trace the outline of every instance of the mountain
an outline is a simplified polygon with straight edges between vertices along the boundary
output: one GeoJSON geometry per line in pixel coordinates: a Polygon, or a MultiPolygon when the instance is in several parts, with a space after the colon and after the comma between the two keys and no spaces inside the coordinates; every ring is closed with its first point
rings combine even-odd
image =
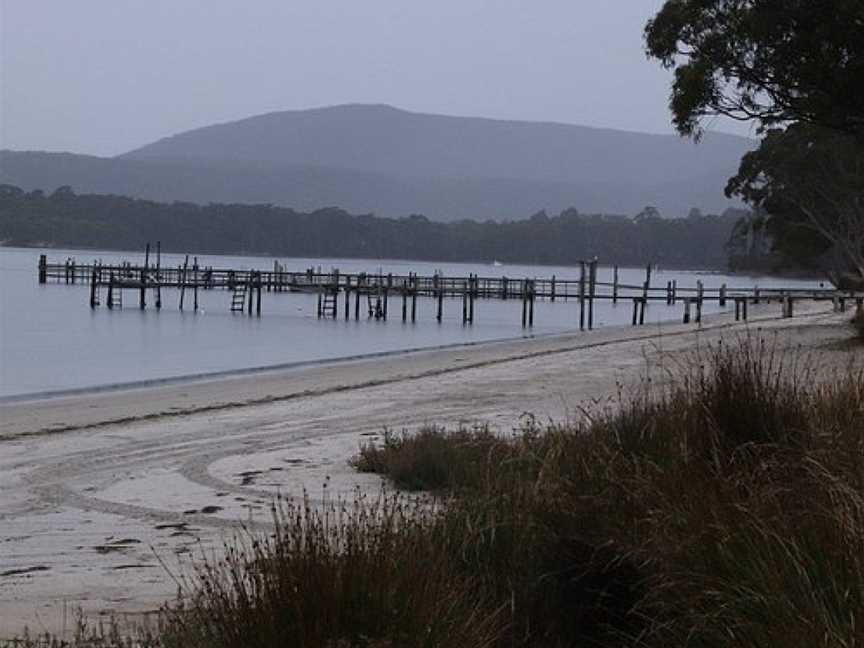
{"type": "Polygon", "coordinates": [[[392,216],[420,213],[440,220],[521,218],[542,209],[556,212],[572,205],[581,211],[634,214],[650,203],[666,215],[681,216],[692,207],[718,212],[731,205],[722,194],[726,178],[734,173],[741,156],[755,143],[745,138],[709,132],[698,145],[673,135],[654,135],[553,123],[521,122],[421,114],[378,105],[348,105],[309,110],[278,112],[196,129],[166,138],[114,158],[54,154],[4,152],[0,158],[0,181],[32,189],[70,185],[77,191],[109,192],[159,200],[273,203],[308,210],[335,204],[350,211],[392,216]]]}

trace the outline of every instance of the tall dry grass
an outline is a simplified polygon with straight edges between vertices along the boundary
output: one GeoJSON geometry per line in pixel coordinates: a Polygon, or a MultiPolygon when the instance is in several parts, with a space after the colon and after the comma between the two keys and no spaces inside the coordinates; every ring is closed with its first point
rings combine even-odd
{"type": "Polygon", "coordinates": [[[525,429],[514,438],[496,438],[487,431],[426,432],[418,436],[390,437],[382,447],[363,447],[355,465],[394,476],[399,484],[411,483],[406,465],[444,475],[434,484],[458,495],[446,512],[460,532],[452,535],[466,571],[481,579],[494,600],[509,601],[510,645],[759,646],[855,646],[864,643],[864,488],[864,377],[852,372],[819,382],[809,365],[798,363],[759,340],[717,346],[679,371],[669,387],[643,394],[573,426],[525,429]],[[442,444],[471,449],[463,453],[440,448],[442,444]]]}
{"type": "Polygon", "coordinates": [[[353,465],[388,476],[404,488],[434,490],[434,502],[400,494],[313,507],[308,500],[274,507],[276,533],[269,537],[250,536],[202,562],[182,580],[184,596],[164,613],[158,640],[163,647],[398,646],[516,647],[601,646],[667,647],[862,646],[864,637],[864,375],[851,371],[820,381],[810,367],[757,340],[744,340],[680,360],[669,381],[566,426],[540,426],[529,419],[516,435],[498,436],[483,427],[451,431],[430,428],[416,435],[386,434],[383,444],[363,446],[353,465]]]}

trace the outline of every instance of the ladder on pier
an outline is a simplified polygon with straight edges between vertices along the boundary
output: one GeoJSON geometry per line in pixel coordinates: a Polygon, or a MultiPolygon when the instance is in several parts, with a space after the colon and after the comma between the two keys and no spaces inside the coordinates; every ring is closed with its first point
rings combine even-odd
{"type": "Polygon", "coordinates": [[[240,282],[235,285],[233,295],[232,293],[231,312],[244,312],[245,304],[249,286],[248,282],[240,282]]]}
{"type": "Polygon", "coordinates": [[[106,306],[110,309],[122,309],[122,290],[119,286],[112,283],[108,286],[106,306]]]}
{"type": "Polygon", "coordinates": [[[367,292],[367,298],[368,314],[370,318],[381,319],[385,316],[382,299],[382,294],[380,288],[374,292],[367,292]]]}
{"type": "Polygon", "coordinates": [[[319,294],[318,309],[318,317],[332,317],[335,319],[337,316],[338,294],[336,290],[325,289],[322,293],[319,294]]]}

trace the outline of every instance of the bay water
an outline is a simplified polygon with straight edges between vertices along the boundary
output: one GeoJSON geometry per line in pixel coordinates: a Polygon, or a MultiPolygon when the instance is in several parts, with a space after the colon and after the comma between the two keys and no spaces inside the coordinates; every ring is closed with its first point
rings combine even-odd
{"type": "MultiPolygon", "coordinates": [[[[178,310],[179,290],[163,290],[163,309],[152,308],[152,294],[148,291],[148,309],[139,310],[137,291],[126,291],[123,309],[90,308],[87,284],[38,284],[37,269],[39,254],[47,254],[51,263],[73,258],[78,262],[143,263],[143,254],[86,250],[0,248],[0,399],[8,400],[39,395],[57,395],[83,389],[107,389],[125,385],[316,362],[357,356],[559,333],[578,329],[579,311],[577,300],[536,301],[533,329],[521,328],[521,300],[476,300],[474,325],[461,324],[461,299],[445,299],[443,321],[437,323],[435,299],[418,297],[417,322],[402,323],[400,297],[391,297],[389,321],[367,318],[363,303],[360,321],[343,319],[341,306],[338,319],[318,319],[316,294],[263,292],[261,318],[230,312],[231,292],[222,290],[199,291],[199,310],[193,311],[189,293],[182,313],[178,310]]],[[[483,277],[579,279],[579,266],[500,265],[389,260],[281,258],[286,271],[304,271],[310,267],[355,272],[431,275],[435,272],[462,277],[473,273],[483,277]]],[[[699,279],[707,286],[815,287],[818,282],[688,271],[667,271],[659,267],[653,276],[652,286],[663,286],[674,278],[680,287],[694,288],[699,279]]],[[[198,257],[199,265],[225,268],[273,270],[273,258],[207,255],[198,257]]],[[[595,326],[629,325],[633,302],[625,297],[616,305],[600,300],[595,307],[595,326]]],[[[655,303],[647,309],[646,324],[681,318],[682,307],[655,303]]],[[[619,279],[622,284],[641,285],[645,277],[645,268],[620,268],[619,279]]],[[[163,266],[183,263],[182,255],[162,254],[163,266]]],[[[612,281],[612,267],[599,266],[598,281],[612,281]]],[[[706,304],[705,314],[719,310],[718,304],[706,304]]]]}

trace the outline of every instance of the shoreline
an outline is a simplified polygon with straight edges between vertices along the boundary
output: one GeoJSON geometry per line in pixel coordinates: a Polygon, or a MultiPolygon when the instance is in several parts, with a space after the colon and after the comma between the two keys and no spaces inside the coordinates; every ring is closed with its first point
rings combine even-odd
{"type": "MultiPolygon", "coordinates": [[[[730,327],[769,322],[782,319],[767,306],[751,314],[749,322],[734,322],[727,312],[706,316],[702,325],[681,324],[671,320],[643,326],[611,326],[589,331],[572,331],[370,353],[340,358],[307,361],[62,391],[0,398],[0,440],[66,432],[92,427],[122,424],[286,401],[306,396],[317,396],[344,390],[376,386],[508,362],[623,343],[720,330],[730,327]],[[357,377],[366,370],[373,373],[380,363],[402,365],[403,373],[377,378],[357,377]],[[339,380],[340,369],[351,369],[351,380],[339,380]],[[457,357],[466,353],[474,355],[471,359],[457,357]]],[[[826,311],[814,304],[810,311],[798,313],[798,318],[818,316],[826,311]]]]}
{"type": "MultiPolygon", "coordinates": [[[[324,358],[222,370],[115,383],[108,383],[71,388],[0,396],[0,408],[5,404],[38,403],[54,399],[81,396],[91,396],[105,393],[141,390],[157,387],[217,380],[282,371],[295,370],[337,363],[376,359],[428,351],[439,351],[457,348],[499,343],[561,335],[561,333],[546,333],[542,334],[500,338],[473,342],[457,342],[449,344],[381,351],[331,358],[324,358]]],[[[573,332],[563,333],[567,336],[573,332]]]]}

